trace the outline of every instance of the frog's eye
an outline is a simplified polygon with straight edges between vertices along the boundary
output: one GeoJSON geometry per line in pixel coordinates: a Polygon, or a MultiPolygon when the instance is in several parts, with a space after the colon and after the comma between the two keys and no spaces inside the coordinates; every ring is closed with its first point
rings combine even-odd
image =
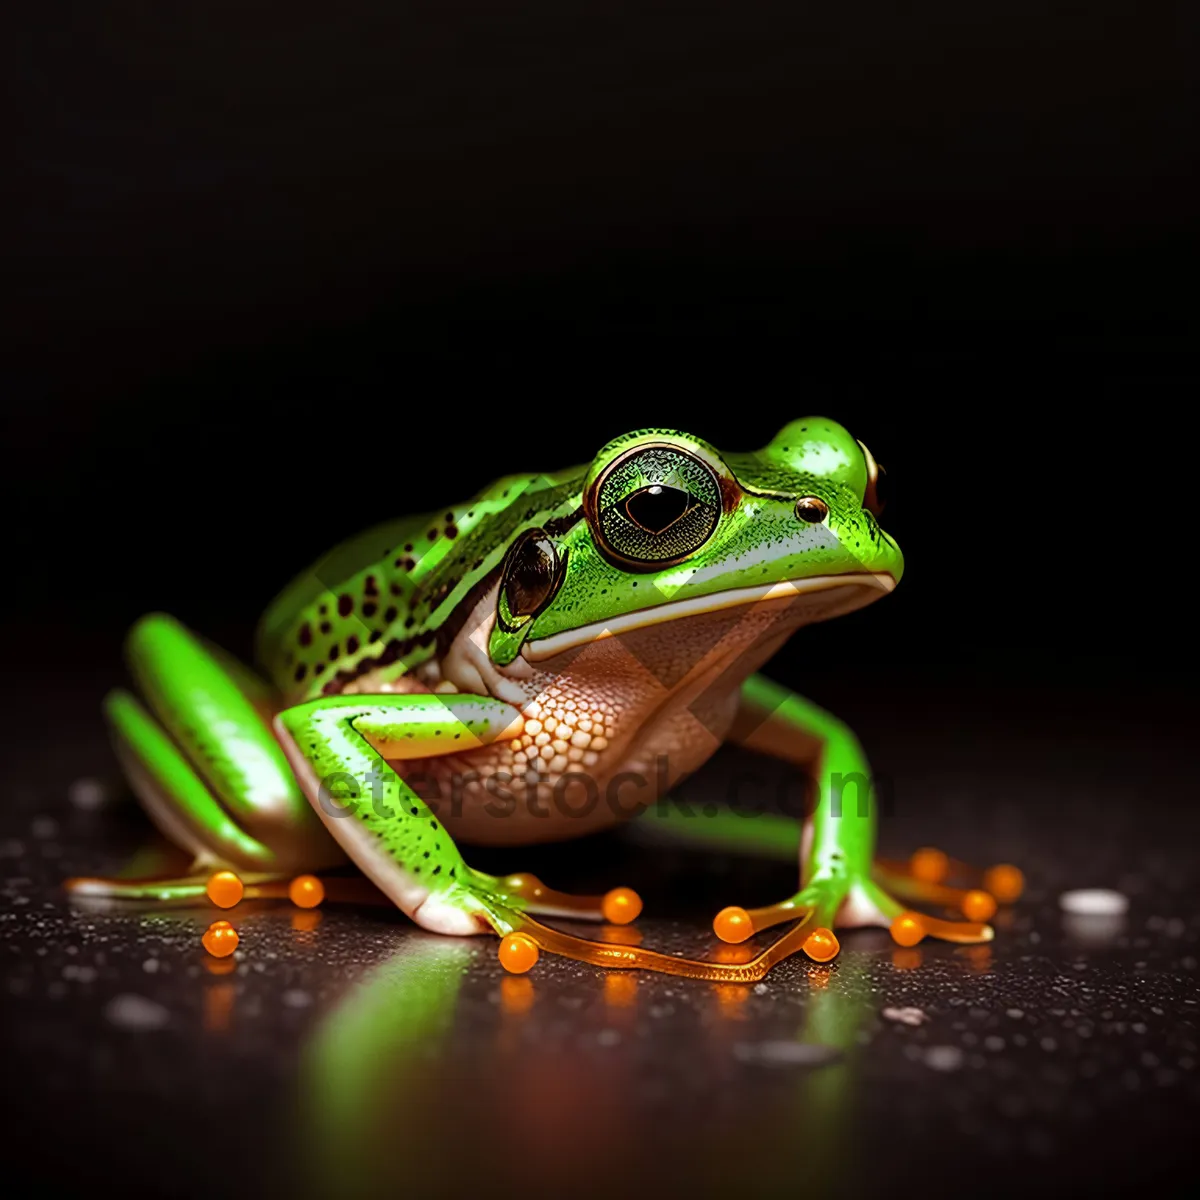
{"type": "Polygon", "coordinates": [[[825,520],[829,512],[828,506],[820,497],[810,496],[804,496],[796,501],[796,513],[799,519],[807,523],[817,524],[825,520]]]}
{"type": "Polygon", "coordinates": [[[680,561],[698,550],[711,536],[719,519],[722,506],[720,485],[711,466],[670,444],[642,445],[612,463],[597,480],[589,504],[593,532],[603,553],[635,569],[650,570],[680,561]]]}
{"type": "Polygon", "coordinates": [[[863,500],[863,507],[878,519],[881,515],[886,503],[886,490],[884,486],[886,471],[876,460],[865,444],[860,441],[858,443],[863,452],[867,469],[867,483],[863,500]]]}
{"type": "Polygon", "coordinates": [[[507,612],[502,615],[519,621],[533,616],[549,602],[561,582],[563,560],[545,531],[539,528],[525,531],[511,546],[503,564],[501,585],[507,612]]]}

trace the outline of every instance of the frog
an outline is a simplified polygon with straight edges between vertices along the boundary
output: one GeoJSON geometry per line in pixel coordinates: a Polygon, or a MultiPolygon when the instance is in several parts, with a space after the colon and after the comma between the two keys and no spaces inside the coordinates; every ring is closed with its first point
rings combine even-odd
{"type": "Polygon", "coordinates": [[[551,473],[509,474],[459,505],[375,525],[317,560],[278,595],[258,624],[254,671],[165,613],[150,613],[133,625],[124,647],[136,689],[115,688],[102,706],[125,777],[154,825],[192,861],[176,878],[83,878],[69,882],[77,897],[187,902],[205,894],[226,908],[248,895],[297,895],[298,880],[320,899],[370,895],[399,909],[426,931],[448,936],[495,935],[507,970],[529,971],[543,952],[614,969],[644,969],[716,981],[756,981],[793,954],[826,964],[841,952],[837,930],[879,925],[904,947],[930,937],[961,943],[988,942],[997,905],[1017,899],[1023,880],[1009,863],[981,870],[928,846],[896,862],[875,856],[879,804],[863,748],[844,722],[761,671],[797,630],[862,608],[892,593],[905,571],[902,551],[882,524],[884,471],[867,447],[838,422],[820,416],[791,420],[760,450],[723,453],[697,435],[666,428],[642,428],[610,439],[587,464],[551,473]],[[767,851],[783,842],[799,851],[796,891],[767,907],[726,906],[712,919],[716,938],[732,947],[780,924],[790,926],[773,943],[736,961],[689,959],[644,948],[636,938],[588,939],[562,930],[547,919],[630,924],[641,914],[641,897],[622,885],[597,896],[558,891],[531,874],[491,875],[469,866],[463,846],[518,847],[595,833],[669,807],[673,791],[728,742],[807,772],[810,800],[799,822],[764,814],[754,821],[675,814],[664,826],[717,845],[729,835],[767,851]]]}

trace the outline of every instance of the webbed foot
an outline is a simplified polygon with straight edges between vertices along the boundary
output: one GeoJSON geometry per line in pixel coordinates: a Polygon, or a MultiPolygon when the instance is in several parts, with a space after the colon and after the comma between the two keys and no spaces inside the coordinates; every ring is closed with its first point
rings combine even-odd
{"type": "Polygon", "coordinates": [[[502,938],[498,956],[506,969],[516,973],[527,971],[536,963],[540,950],[608,969],[643,969],[676,976],[722,983],[750,983],[760,981],[777,964],[803,948],[815,961],[827,961],[837,954],[838,944],[830,930],[810,926],[807,918],[772,945],[744,963],[729,963],[687,959],[619,942],[594,942],[552,929],[525,915],[520,915],[513,923],[512,931],[502,938]]]}
{"type": "Polygon", "coordinates": [[[839,952],[839,943],[832,929],[870,925],[887,927],[896,943],[909,948],[927,937],[964,944],[987,942],[995,936],[988,922],[1000,904],[1010,904],[1020,896],[1025,881],[1019,869],[1006,863],[982,870],[952,859],[939,850],[924,848],[906,862],[879,860],[873,865],[871,878],[850,881],[838,875],[815,880],[790,899],[760,908],[725,907],[713,920],[714,933],[725,943],[739,943],[765,929],[799,917],[800,923],[776,943],[782,957],[800,950],[819,963],[831,960],[839,952]],[[907,908],[899,899],[957,911],[967,920],[950,920],[907,908]]]}
{"type": "MultiPolygon", "coordinates": [[[[775,965],[801,950],[816,962],[827,962],[837,954],[839,945],[831,930],[819,922],[822,904],[792,905],[785,914],[760,926],[800,918],[795,927],[757,955],[740,962],[693,960],[645,949],[629,938],[593,941],[553,929],[534,919],[530,914],[535,911],[574,916],[584,915],[579,908],[567,909],[561,904],[561,894],[538,895],[539,905],[528,904],[523,912],[507,911],[508,932],[497,926],[503,935],[499,951],[500,961],[509,972],[522,973],[533,967],[542,951],[610,969],[638,969],[715,982],[744,983],[760,981],[775,965]]],[[[614,924],[614,908],[624,903],[616,899],[629,889],[617,889],[602,898],[592,898],[591,905],[602,899],[600,915],[614,924]]],[[[531,892],[542,885],[532,881],[531,892]]],[[[639,911],[641,902],[631,893],[639,911]]],[[[579,905],[582,898],[569,898],[579,905]]],[[[513,876],[503,882],[511,884],[513,876]]]]}
{"type": "Polygon", "coordinates": [[[959,943],[969,943],[992,940],[992,929],[987,923],[1000,906],[1014,903],[1024,890],[1024,874],[1012,864],[999,864],[982,869],[949,857],[939,849],[927,847],[918,850],[906,861],[879,859],[874,863],[872,874],[876,890],[882,893],[883,888],[904,900],[959,911],[967,921],[952,921],[907,909],[895,915],[889,927],[894,940],[902,946],[914,946],[926,936],[959,943]]]}

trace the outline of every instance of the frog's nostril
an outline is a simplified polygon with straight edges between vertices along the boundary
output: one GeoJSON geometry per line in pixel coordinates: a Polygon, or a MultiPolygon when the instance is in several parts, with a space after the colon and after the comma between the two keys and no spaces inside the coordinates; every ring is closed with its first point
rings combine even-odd
{"type": "Polygon", "coordinates": [[[827,504],[819,498],[814,496],[805,496],[797,500],[795,509],[797,517],[804,522],[813,524],[822,522],[828,515],[829,510],[827,504]]]}

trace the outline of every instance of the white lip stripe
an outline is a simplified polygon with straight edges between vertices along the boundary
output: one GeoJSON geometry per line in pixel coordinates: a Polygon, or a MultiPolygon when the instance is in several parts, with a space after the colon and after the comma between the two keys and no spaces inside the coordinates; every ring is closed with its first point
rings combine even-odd
{"type": "Polygon", "coordinates": [[[860,586],[890,593],[897,581],[889,574],[885,573],[849,573],[837,575],[815,576],[808,579],[750,586],[661,604],[639,611],[616,616],[602,624],[597,623],[526,643],[521,654],[529,661],[540,661],[576,647],[629,631],[688,616],[709,613],[741,605],[785,599],[846,586],[860,586]]]}

